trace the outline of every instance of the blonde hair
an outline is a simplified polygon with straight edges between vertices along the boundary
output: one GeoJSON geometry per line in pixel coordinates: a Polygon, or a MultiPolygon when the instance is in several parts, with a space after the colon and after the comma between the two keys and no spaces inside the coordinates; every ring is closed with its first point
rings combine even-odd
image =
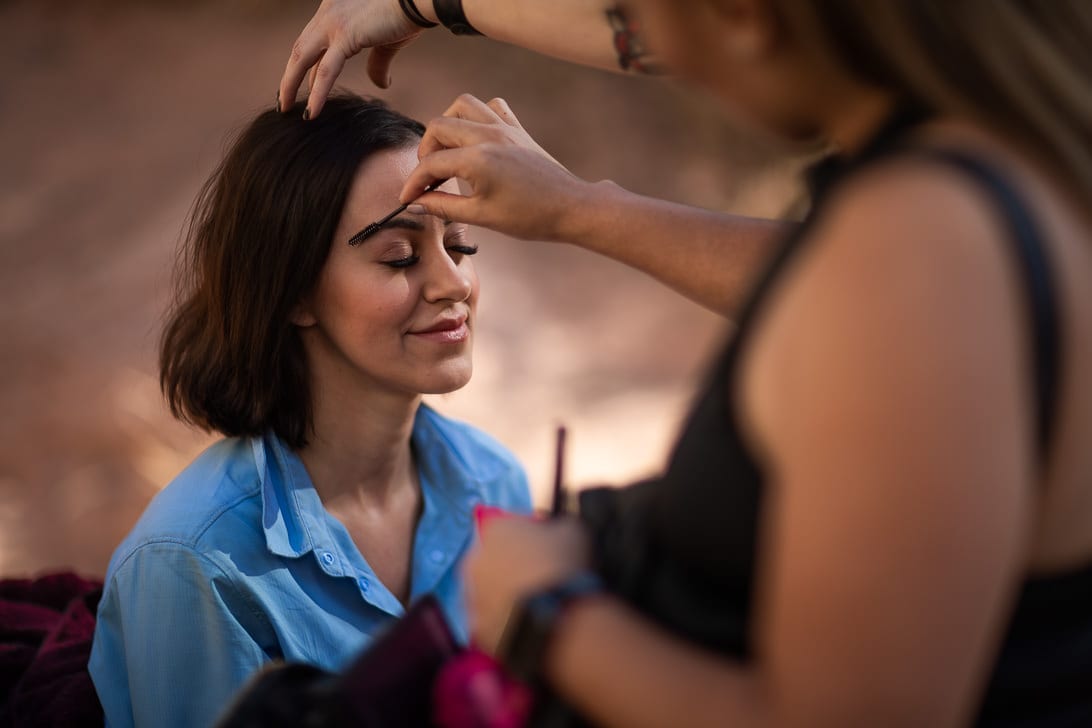
{"type": "Polygon", "coordinates": [[[862,82],[886,88],[935,112],[969,118],[1019,143],[1050,166],[1080,200],[1092,201],[1092,3],[1088,0],[772,0],[778,16],[791,37],[822,52],[862,82]]]}

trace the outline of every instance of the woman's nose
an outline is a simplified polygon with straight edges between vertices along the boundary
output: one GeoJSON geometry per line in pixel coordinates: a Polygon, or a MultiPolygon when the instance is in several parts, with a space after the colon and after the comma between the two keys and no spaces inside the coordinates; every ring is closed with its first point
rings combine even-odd
{"type": "Polygon", "coordinates": [[[440,254],[429,256],[430,260],[422,260],[426,273],[422,291],[425,299],[431,302],[448,300],[453,301],[463,301],[470,297],[473,290],[473,273],[463,268],[445,249],[440,254]]]}

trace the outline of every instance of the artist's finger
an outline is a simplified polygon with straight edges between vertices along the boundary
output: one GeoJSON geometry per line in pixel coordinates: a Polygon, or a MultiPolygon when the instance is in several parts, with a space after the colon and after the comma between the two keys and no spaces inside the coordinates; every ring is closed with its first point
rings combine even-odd
{"type": "MultiPolygon", "coordinates": [[[[325,48],[320,54],[318,60],[309,70],[307,76],[306,96],[309,101],[309,99],[315,84],[315,78],[318,67],[329,50],[325,48]]],[[[305,112],[308,112],[308,104],[305,102],[305,112]]]]}
{"type": "Polygon", "coordinates": [[[313,119],[318,116],[338,77],[344,66],[346,60],[351,54],[346,53],[339,45],[331,45],[323,55],[314,68],[311,90],[309,95],[305,118],[313,119]]]}
{"type": "Polygon", "coordinates": [[[495,97],[486,104],[502,121],[511,126],[518,128],[522,128],[518,119],[508,104],[503,98],[495,97]]]}
{"type": "Polygon", "coordinates": [[[444,149],[433,153],[421,160],[417,168],[408,176],[399,196],[401,203],[416,202],[428,186],[437,180],[456,178],[468,180],[482,160],[482,155],[477,148],[469,149],[444,149]]]}
{"type": "Polygon", "coordinates": [[[384,45],[373,48],[368,54],[366,66],[367,74],[375,85],[384,89],[389,88],[391,84],[391,67],[395,56],[401,48],[401,44],[395,45],[384,45]]]}
{"type": "Polygon", "coordinates": [[[464,558],[459,568],[462,583],[465,584],[464,597],[466,603],[468,620],[470,624],[471,638],[475,639],[478,626],[478,614],[480,603],[478,587],[481,575],[481,568],[480,545],[475,544],[464,558]]]}
{"type": "Polygon", "coordinates": [[[433,190],[418,197],[416,203],[425,209],[426,213],[447,221],[473,223],[477,222],[475,212],[478,205],[476,200],[461,195],[433,190]]]}
{"type": "Polygon", "coordinates": [[[500,143],[505,141],[504,130],[496,124],[486,124],[453,117],[439,117],[429,122],[418,148],[418,159],[443,149],[467,147],[485,143],[500,143]]]}
{"type": "Polygon", "coordinates": [[[496,112],[485,103],[471,94],[466,93],[459,95],[442,115],[446,117],[453,117],[483,123],[496,123],[502,120],[497,116],[496,112]]]}
{"type": "Polygon", "coordinates": [[[280,108],[285,110],[292,107],[294,103],[304,78],[310,68],[318,61],[326,47],[326,39],[314,29],[313,18],[304,29],[293,45],[289,58],[278,89],[278,99],[280,108]]]}

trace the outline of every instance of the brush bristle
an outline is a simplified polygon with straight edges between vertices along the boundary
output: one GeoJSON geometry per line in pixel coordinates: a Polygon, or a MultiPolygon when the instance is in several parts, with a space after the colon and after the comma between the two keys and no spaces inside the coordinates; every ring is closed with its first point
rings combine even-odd
{"type": "Polygon", "coordinates": [[[350,238],[348,242],[350,246],[354,246],[358,245],[377,231],[380,226],[375,223],[371,223],[361,231],[350,238]]]}

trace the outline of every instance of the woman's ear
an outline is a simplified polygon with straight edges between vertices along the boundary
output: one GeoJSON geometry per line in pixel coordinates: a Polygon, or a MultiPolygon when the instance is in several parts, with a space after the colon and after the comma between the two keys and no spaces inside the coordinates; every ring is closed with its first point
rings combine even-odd
{"type": "Polygon", "coordinates": [[[317,323],[317,319],[311,311],[310,303],[305,299],[299,302],[294,306],[290,315],[290,321],[295,325],[299,327],[304,328],[313,326],[317,323]]]}

